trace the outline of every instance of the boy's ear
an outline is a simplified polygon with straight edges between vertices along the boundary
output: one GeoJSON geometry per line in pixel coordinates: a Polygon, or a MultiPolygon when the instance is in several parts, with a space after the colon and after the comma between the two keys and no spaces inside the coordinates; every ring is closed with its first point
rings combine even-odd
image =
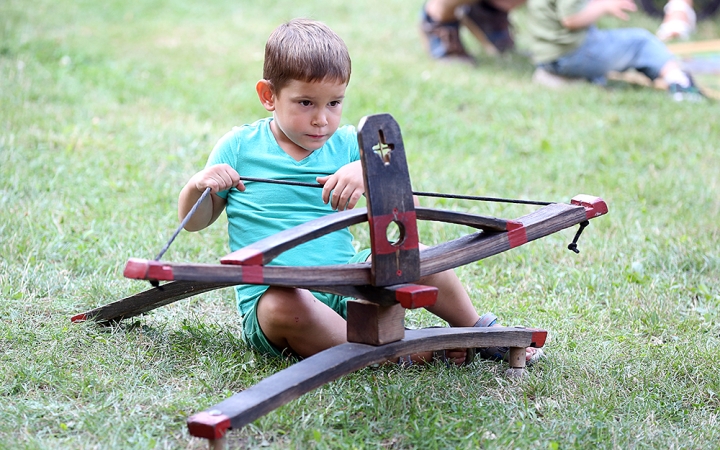
{"type": "Polygon", "coordinates": [[[272,84],[267,80],[263,79],[258,81],[256,85],[256,91],[258,95],[259,100],[266,110],[271,111],[275,111],[275,96],[272,84]]]}

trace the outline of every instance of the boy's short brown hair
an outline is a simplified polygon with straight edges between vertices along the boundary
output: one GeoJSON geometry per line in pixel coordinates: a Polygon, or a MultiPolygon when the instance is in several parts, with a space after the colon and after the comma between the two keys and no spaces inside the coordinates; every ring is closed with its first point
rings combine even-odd
{"type": "Polygon", "coordinates": [[[334,80],[347,84],[350,78],[351,70],[351,62],[348,50],[343,40],[325,24],[317,21],[306,19],[294,19],[277,27],[270,36],[266,44],[263,74],[263,78],[271,83],[276,94],[291,80],[307,82],[334,80]]]}

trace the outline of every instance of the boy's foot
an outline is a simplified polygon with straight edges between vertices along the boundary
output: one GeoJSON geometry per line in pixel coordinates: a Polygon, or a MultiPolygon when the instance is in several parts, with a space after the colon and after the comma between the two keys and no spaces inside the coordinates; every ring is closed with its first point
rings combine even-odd
{"type": "Polygon", "coordinates": [[[673,100],[680,102],[684,101],[697,102],[705,100],[707,98],[695,84],[692,77],[688,76],[691,85],[684,87],[677,83],[673,83],[668,86],[668,90],[673,100]]]}
{"type": "Polygon", "coordinates": [[[459,21],[449,22],[441,22],[432,20],[423,7],[421,14],[421,21],[420,25],[421,31],[425,40],[426,48],[432,57],[439,60],[454,60],[469,63],[474,63],[474,58],[468,54],[461,42],[459,34],[459,21]]]}
{"type": "Polygon", "coordinates": [[[514,49],[514,42],[510,30],[510,24],[507,12],[495,8],[485,1],[481,0],[471,5],[465,5],[458,8],[456,14],[462,24],[467,27],[476,38],[481,42],[488,53],[495,54],[503,53],[514,49]]]}
{"type": "MultiPolygon", "coordinates": [[[[476,353],[480,358],[498,361],[506,361],[509,355],[509,347],[491,347],[489,348],[480,348],[476,349],[476,353]]],[[[526,365],[530,366],[534,364],[544,357],[544,353],[541,348],[527,347],[526,350],[526,365]]],[[[499,319],[492,313],[484,313],[473,327],[486,327],[501,326],[497,321],[499,319]]]]}
{"type": "Polygon", "coordinates": [[[459,366],[469,365],[474,359],[475,353],[475,349],[449,349],[430,352],[422,352],[411,355],[400,357],[397,362],[401,367],[408,367],[414,365],[421,365],[436,362],[441,362],[448,366],[452,365],[459,366]]]}
{"type": "MultiPolygon", "coordinates": [[[[399,358],[397,362],[400,366],[407,367],[416,364],[423,364],[435,361],[440,361],[448,365],[453,364],[459,366],[471,364],[476,356],[485,359],[497,361],[507,361],[509,356],[509,347],[491,347],[489,348],[451,349],[432,352],[423,352],[399,358]]],[[[544,357],[544,351],[540,348],[526,347],[526,366],[531,366],[544,357]]],[[[479,318],[473,327],[486,327],[501,326],[498,322],[497,316],[492,313],[485,313],[479,318]]]]}
{"type": "MultiPolygon", "coordinates": [[[[497,347],[495,348],[461,349],[442,350],[431,352],[425,352],[404,356],[398,358],[397,364],[403,367],[407,367],[435,362],[441,362],[448,366],[452,365],[459,366],[463,366],[471,364],[474,360],[476,355],[483,359],[495,361],[507,360],[509,348],[497,347]]],[[[526,366],[531,366],[544,357],[544,353],[542,349],[538,348],[528,347],[526,350],[526,366]]]]}
{"type": "Polygon", "coordinates": [[[684,0],[671,0],[664,6],[664,19],[656,34],[660,40],[665,41],[676,39],[680,39],[687,40],[692,32],[695,30],[696,22],[696,15],[692,7],[684,0]]]}

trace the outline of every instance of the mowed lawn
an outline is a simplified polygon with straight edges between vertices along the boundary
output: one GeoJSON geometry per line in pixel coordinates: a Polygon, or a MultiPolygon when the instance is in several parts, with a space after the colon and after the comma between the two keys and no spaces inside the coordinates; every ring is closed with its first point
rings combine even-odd
{"type": "MultiPolygon", "coordinates": [[[[503,364],[481,361],[460,369],[436,365],[403,369],[390,365],[361,370],[308,394],[229,435],[230,448],[719,448],[720,412],[720,226],[720,106],[717,102],[675,103],[664,92],[615,81],[605,89],[584,84],[553,91],[532,83],[523,9],[513,13],[519,52],[499,58],[486,55],[469,34],[462,36],[479,65],[442,64],[427,58],[416,26],[422,1],[160,1],[115,2],[2,0],[0,8],[0,449],[204,449],[206,441],[188,436],[186,418],[294,363],[290,360],[270,360],[251,351],[240,338],[240,322],[231,288],[189,298],[111,327],[70,323],[71,316],[147,289],[148,283],[123,279],[122,270],[128,257],[154,258],[177,226],[176,197],[187,179],[203,166],[213,145],[228,129],[267,116],[253,89],[262,72],[263,46],[274,27],[295,16],[324,20],[346,40],[354,63],[342,123],[357,125],[364,115],[388,111],[401,126],[414,190],[563,202],[580,193],[603,197],[610,214],[593,220],[579,241],[579,255],[566,250],[575,228],[457,269],[479,312],[495,312],[505,324],[539,327],[550,331],[545,358],[523,380],[506,380],[503,364]]],[[[202,233],[181,233],[164,257],[167,261],[215,263],[227,252],[225,217],[202,233]]],[[[535,207],[425,198],[421,205],[507,218],[520,217],[535,207]]],[[[423,243],[437,244],[472,231],[463,227],[422,222],[419,229],[423,243]]],[[[701,22],[693,40],[718,39],[720,19],[701,22]]],[[[444,325],[425,311],[410,311],[408,327],[444,325]]],[[[655,31],[660,21],[636,12],[628,23],[655,31]]],[[[353,228],[359,246],[369,245],[366,226],[353,228]]],[[[626,25],[618,20],[602,20],[601,27],[626,25]]]]}

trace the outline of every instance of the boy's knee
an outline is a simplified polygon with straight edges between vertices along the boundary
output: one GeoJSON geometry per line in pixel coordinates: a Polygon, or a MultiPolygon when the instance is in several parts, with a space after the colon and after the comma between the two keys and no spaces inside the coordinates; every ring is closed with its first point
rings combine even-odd
{"type": "Polygon", "coordinates": [[[278,327],[283,327],[296,324],[303,319],[308,308],[308,302],[312,301],[298,289],[277,287],[270,287],[262,297],[260,298],[257,309],[258,318],[262,317],[262,322],[266,324],[271,324],[278,327]]]}

